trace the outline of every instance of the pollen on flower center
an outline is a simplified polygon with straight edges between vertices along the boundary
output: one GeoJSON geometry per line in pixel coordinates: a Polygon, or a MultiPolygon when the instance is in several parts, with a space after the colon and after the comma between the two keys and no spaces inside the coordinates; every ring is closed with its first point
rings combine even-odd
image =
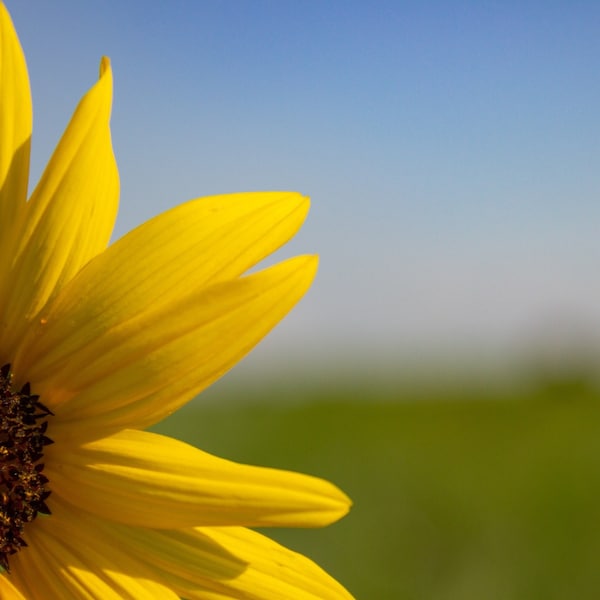
{"type": "Polygon", "coordinates": [[[47,489],[48,479],[42,472],[45,465],[41,462],[44,446],[52,443],[51,439],[45,435],[48,424],[47,418],[53,413],[39,401],[39,396],[31,394],[29,382],[18,391],[13,391],[11,367],[9,363],[0,369],[0,565],[8,571],[8,557],[27,545],[22,536],[25,525],[35,519],[39,513],[51,514],[45,502],[51,492],[47,489]]]}

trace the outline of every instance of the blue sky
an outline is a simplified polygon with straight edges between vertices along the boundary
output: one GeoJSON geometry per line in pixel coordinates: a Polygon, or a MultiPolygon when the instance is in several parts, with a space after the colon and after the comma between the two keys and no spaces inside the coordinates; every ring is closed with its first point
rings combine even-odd
{"type": "Polygon", "coordinates": [[[187,199],[207,194],[260,189],[295,189],[313,197],[313,208],[304,230],[279,256],[316,251],[322,256],[320,274],[309,296],[260,350],[256,361],[275,356],[343,357],[371,361],[398,355],[416,358],[434,352],[500,350],[526,343],[557,323],[600,335],[600,68],[600,4],[593,2],[393,2],[234,0],[152,2],[108,0],[104,2],[21,0],[7,1],[27,56],[34,100],[33,177],[38,176],[80,96],[93,83],[101,55],[111,56],[115,78],[113,137],[123,185],[118,235],[153,215],[187,199]]]}

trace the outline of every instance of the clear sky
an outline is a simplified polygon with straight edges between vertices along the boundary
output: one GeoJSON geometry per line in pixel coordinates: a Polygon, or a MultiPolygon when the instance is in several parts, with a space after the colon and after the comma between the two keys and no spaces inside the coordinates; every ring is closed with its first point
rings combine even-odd
{"type": "Polygon", "coordinates": [[[207,194],[258,189],[295,189],[313,197],[313,208],[303,232],[279,256],[318,251],[322,267],[313,290],[258,355],[329,357],[345,354],[370,361],[399,352],[410,356],[441,349],[503,348],[527,339],[559,322],[575,323],[588,333],[600,333],[600,3],[575,1],[505,2],[255,0],[149,1],[7,0],[28,59],[34,102],[33,177],[37,178],[81,94],[95,81],[100,56],[111,57],[115,79],[113,138],[123,186],[117,235],[151,216],[184,200],[207,194]]]}

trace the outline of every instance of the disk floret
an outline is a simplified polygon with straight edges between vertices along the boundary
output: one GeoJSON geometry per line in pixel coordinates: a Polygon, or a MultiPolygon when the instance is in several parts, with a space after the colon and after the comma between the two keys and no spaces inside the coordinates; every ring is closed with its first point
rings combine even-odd
{"type": "Polygon", "coordinates": [[[24,384],[19,391],[13,391],[11,365],[7,364],[0,368],[0,565],[8,571],[8,557],[27,545],[22,536],[25,525],[33,521],[39,513],[51,514],[45,502],[50,494],[48,487],[48,479],[43,473],[44,465],[42,461],[44,447],[53,442],[46,434],[48,418],[53,413],[41,403],[38,395],[32,394],[29,383],[24,384]]]}

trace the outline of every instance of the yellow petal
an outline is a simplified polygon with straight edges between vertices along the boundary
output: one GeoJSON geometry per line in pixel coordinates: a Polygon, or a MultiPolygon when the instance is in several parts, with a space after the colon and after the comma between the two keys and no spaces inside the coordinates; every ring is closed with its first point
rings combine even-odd
{"type": "Polygon", "coordinates": [[[35,390],[56,414],[53,424],[53,437],[63,426],[71,435],[96,436],[104,428],[145,427],[165,417],[196,395],[237,362],[281,320],[307,290],[315,274],[317,257],[306,256],[294,258],[247,277],[213,285],[184,297],[179,302],[137,314],[126,312],[116,301],[99,307],[94,298],[80,298],[80,305],[64,315],[53,329],[48,318],[48,330],[40,338],[39,347],[46,350],[40,358],[46,373],[45,379],[36,379],[36,364],[32,365],[31,382],[35,390]]]}
{"type": "MultiPolygon", "coordinates": [[[[10,287],[8,275],[15,252],[14,246],[19,240],[19,230],[25,207],[29,173],[30,142],[32,127],[32,110],[28,76],[25,60],[20,44],[9,14],[4,5],[0,1],[0,257],[0,331],[5,329],[10,323],[5,314],[6,287],[10,287]]],[[[0,360],[3,364],[11,359],[9,348],[0,345],[0,360]]]]}
{"type": "Polygon", "coordinates": [[[134,554],[145,553],[154,571],[173,587],[179,595],[190,600],[213,598],[243,598],[247,600],[352,600],[352,596],[337,582],[309,559],[284,547],[264,536],[251,530],[237,527],[211,528],[174,531],[156,531],[128,528],[121,534],[134,554]]]}
{"type": "Polygon", "coordinates": [[[67,501],[107,519],[131,525],[153,528],[177,528],[207,525],[279,526],[324,526],[344,516],[349,509],[350,503],[347,497],[329,482],[301,474],[273,469],[243,465],[215,457],[177,440],[151,433],[132,430],[125,430],[111,436],[78,447],[58,442],[47,450],[45,470],[55,494],[67,501]]]}
{"type": "Polygon", "coordinates": [[[25,600],[25,598],[17,588],[9,581],[8,577],[5,573],[4,575],[0,575],[0,598],[4,600],[25,600]]]}
{"type": "Polygon", "coordinates": [[[32,109],[28,75],[24,56],[9,14],[4,5],[0,2],[0,250],[5,263],[7,255],[7,243],[14,233],[18,213],[26,201],[29,170],[29,151],[32,126],[32,109]]]}
{"type": "Polygon", "coordinates": [[[80,102],[42,177],[26,207],[23,226],[19,233],[20,239],[3,293],[4,305],[3,315],[8,327],[2,329],[1,346],[12,351],[13,356],[28,324],[56,292],[63,286],[93,257],[105,248],[109,240],[117,211],[119,186],[117,169],[113,153],[109,125],[112,96],[112,75],[108,59],[102,59],[100,79],[80,102]]]}
{"type": "Polygon", "coordinates": [[[35,522],[27,527],[25,534],[29,545],[11,558],[11,577],[29,600],[159,600],[178,600],[178,596],[168,587],[158,582],[153,570],[138,557],[127,552],[119,538],[105,535],[101,530],[94,528],[84,514],[70,510],[54,499],[51,503],[53,514],[49,517],[38,517],[35,522]]]}

